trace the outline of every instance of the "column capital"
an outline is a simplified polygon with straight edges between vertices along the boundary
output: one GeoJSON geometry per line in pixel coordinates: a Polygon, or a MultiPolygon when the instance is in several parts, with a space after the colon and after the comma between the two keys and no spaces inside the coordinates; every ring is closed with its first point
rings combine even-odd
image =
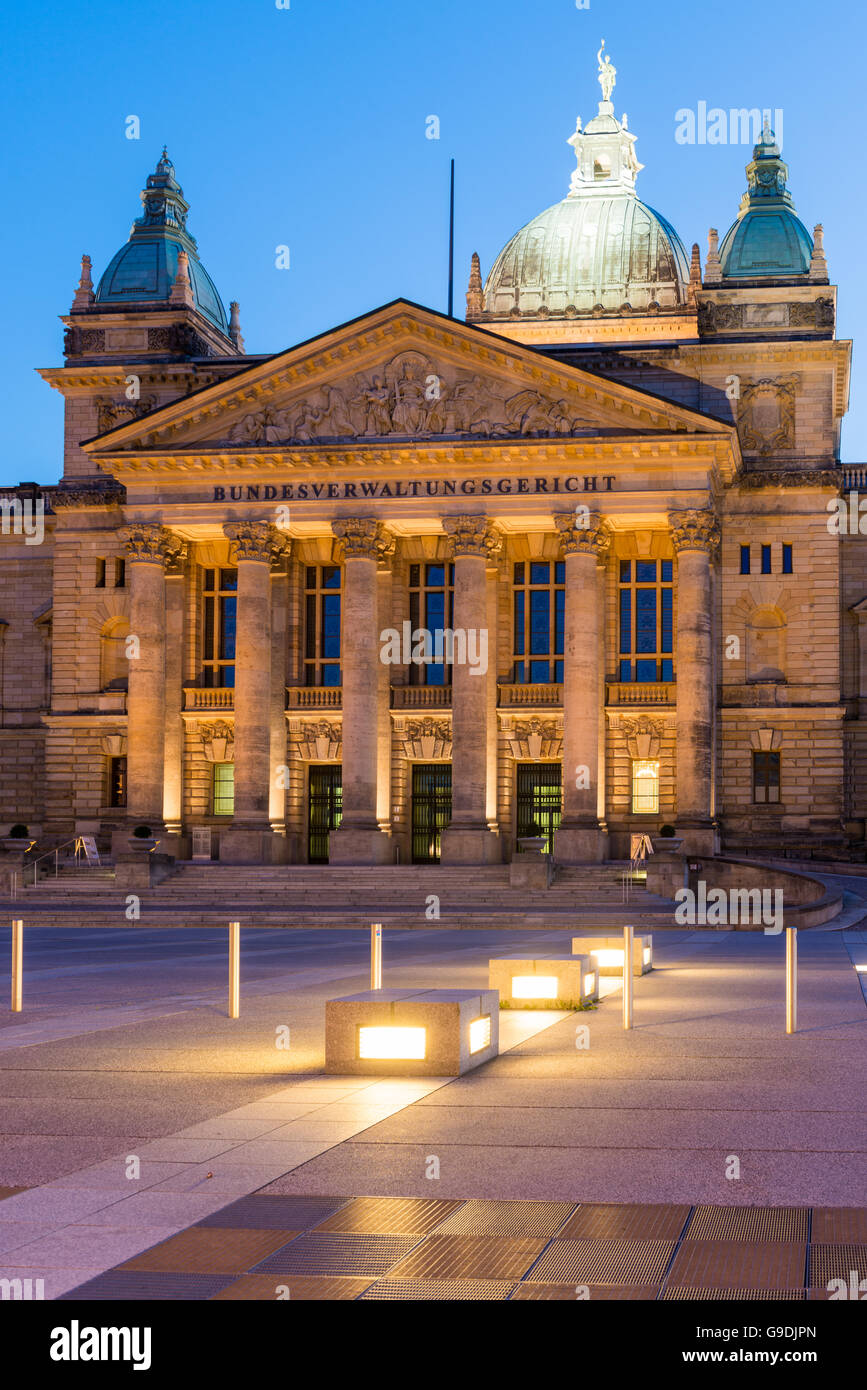
{"type": "Polygon", "coordinates": [[[185,550],[185,542],[162,525],[145,523],[133,523],[121,529],[120,536],[126,543],[127,557],[132,563],[140,562],[158,564],[164,567],[180,558],[185,550]]]}
{"type": "Polygon", "coordinates": [[[560,541],[564,554],[592,554],[598,557],[608,550],[611,543],[611,532],[609,524],[601,513],[583,510],[580,512],[554,513],[554,522],[560,534],[560,541]]]}
{"type": "Polygon", "coordinates": [[[447,546],[450,558],[454,559],[460,556],[479,556],[486,559],[493,559],[502,547],[502,535],[485,515],[446,516],[442,520],[443,529],[447,537],[447,546]]]}
{"type": "Polygon", "coordinates": [[[720,525],[715,513],[710,509],[684,509],[669,512],[668,517],[672,542],[676,552],[696,550],[712,553],[718,548],[721,537],[720,525]]]}
{"type": "Polygon", "coordinates": [[[224,522],[223,533],[234,544],[236,561],[250,561],[269,564],[277,557],[288,554],[291,547],[291,539],[273,525],[263,521],[224,522]]]}
{"type": "Polygon", "coordinates": [[[332,531],[338,543],[338,550],[342,559],[363,558],[384,561],[391,556],[395,548],[395,538],[382,523],[373,518],[346,518],[332,522],[332,531]]]}

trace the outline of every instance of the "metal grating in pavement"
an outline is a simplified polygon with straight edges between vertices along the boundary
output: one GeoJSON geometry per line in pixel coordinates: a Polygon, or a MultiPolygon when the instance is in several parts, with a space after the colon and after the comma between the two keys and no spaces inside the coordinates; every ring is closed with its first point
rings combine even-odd
{"type": "Polygon", "coordinates": [[[671,1287],[786,1289],[803,1287],[806,1262],[806,1245],[801,1243],[776,1241],[730,1241],[694,1239],[683,1241],[673,1262],[668,1281],[671,1287]]]}
{"type": "Polygon", "coordinates": [[[463,1203],[460,1209],[447,1219],[438,1230],[437,1234],[460,1235],[477,1237],[492,1236],[516,1238],[524,1237],[549,1239],[559,1230],[575,1209],[574,1202],[559,1202],[470,1199],[463,1203]]]}
{"type": "Polygon", "coordinates": [[[781,1241],[796,1242],[807,1240],[809,1208],[785,1207],[735,1207],[697,1206],[685,1235],[686,1240],[704,1239],[703,1240],[759,1242],[781,1241]]]}
{"type": "Polygon", "coordinates": [[[60,1296],[57,1301],[151,1301],[210,1300],[232,1281],[232,1275],[212,1275],[176,1274],[126,1271],[113,1269],[60,1296]]]}
{"type": "Polygon", "coordinates": [[[196,1224],[201,1227],[221,1227],[257,1229],[306,1230],[330,1216],[347,1203],[347,1197],[310,1197],[302,1195],[251,1195],[238,1200],[202,1219],[196,1224]]]}
{"type": "Polygon", "coordinates": [[[290,1275],[292,1276],[249,1274],[232,1283],[215,1295],[214,1301],[260,1301],[273,1302],[288,1299],[292,1301],[341,1301],[354,1300],[368,1288],[372,1282],[370,1277],[358,1278],[290,1275]]]}
{"type": "Polygon", "coordinates": [[[844,1243],[867,1244],[867,1209],[863,1208],[813,1208],[811,1239],[814,1243],[844,1243]]]}
{"type": "Polygon", "coordinates": [[[361,1301],[375,1300],[428,1301],[505,1301],[516,1285],[511,1280],[474,1280],[398,1279],[386,1278],[376,1282],[362,1296],[361,1301]]]}
{"type": "Polygon", "coordinates": [[[395,1279],[506,1280],[518,1281],[545,1247],[545,1240],[515,1239],[446,1235],[438,1232],[423,1241],[402,1262],[388,1273],[395,1279]]]}
{"type": "Polygon", "coordinates": [[[298,1231],[214,1228],[192,1227],[166,1240],[122,1264],[119,1269],[126,1272],[142,1271],[164,1273],[184,1273],[203,1274],[212,1273],[241,1274],[295,1238],[298,1231]]]}
{"type": "Polygon", "coordinates": [[[690,1205],[588,1204],[579,1207],[558,1234],[558,1239],[568,1238],[577,1239],[663,1240],[676,1241],[680,1236],[691,1210],[690,1205]]]}
{"type": "Polygon", "coordinates": [[[318,1232],[348,1232],[378,1234],[399,1234],[425,1236],[462,1205],[461,1200],[359,1197],[352,1200],[316,1227],[318,1232]]]}
{"type": "Polygon", "coordinates": [[[385,1274],[417,1244],[418,1236],[376,1235],[314,1232],[301,1236],[290,1245],[265,1259],[252,1272],[258,1274],[301,1274],[312,1275],[377,1276],[385,1274]]]}
{"type": "Polygon", "coordinates": [[[693,1300],[804,1301],[805,1293],[803,1289],[708,1288],[672,1287],[666,1289],[662,1296],[662,1301],[671,1300],[693,1300]]]}
{"type": "Polygon", "coordinates": [[[867,1278],[867,1244],[846,1244],[838,1245],[817,1243],[810,1246],[809,1283],[810,1288],[825,1288],[831,1279],[844,1279],[848,1286],[853,1273],[857,1275],[858,1281],[867,1278]]]}
{"type": "Polygon", "coordinates": [[[620,1285],[575,1285],[564,1283],[539,1283],[524,1281],[516,1286],[509,1301],[601,1301],[656,1301],[659,1294],[659,1285],[630,1286],[620,1285]]]}
{"type": "Polygon", "coordinates": [[[675,1241],[632,1241],[606,1240],[602,1241],[557,1239],[553,1241],[526,1278],[534,1282],[584,1284],[648,1285],[660,1283],[675,1246],[675,1241]]]}

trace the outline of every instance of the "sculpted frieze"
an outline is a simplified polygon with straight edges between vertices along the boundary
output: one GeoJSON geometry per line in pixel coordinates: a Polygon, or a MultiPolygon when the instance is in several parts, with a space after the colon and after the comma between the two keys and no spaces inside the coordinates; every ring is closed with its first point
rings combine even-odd
{"type": "Polygon", "coordinates": [[[550,399],[535,389],[510,390],[475,373],[455,369],[440,371],[431,359],[416,351],[407,351],[395,357],[379,372],[357,374],[337,385],[323,385],[306,398],[285,406],[263,406],[233,423],[226,441],[243,445],[305,443],[324,440],[477,435],[487,437],[533,437],[564,436],[595,430],[595,423],[583,417],[566,399],[550,399]]]}

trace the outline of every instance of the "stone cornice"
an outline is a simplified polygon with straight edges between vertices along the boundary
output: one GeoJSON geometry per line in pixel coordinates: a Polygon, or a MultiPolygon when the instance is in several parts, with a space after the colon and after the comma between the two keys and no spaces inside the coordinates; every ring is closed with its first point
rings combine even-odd
{"type": "Polygon", "coordinates": [[[718,548],[721,538],[721,530],[719,522],[714,512],[708,509],[684,509],[669,512],[669,522],[673,546],[678,554],[683,551],[698,550],[712,553],[718,548]]]}
{"type": "Polygon", "coordinates": [[[611,528],[601,513],[593,511],[574,512],[554,513],[554,520],[564,554],[590,554],[601,556],[611,545],[611,528]]]}
{"type": "Polygon", "coordinates": [[[378,562],[385,561],[395,550],[395,538],[380,522],[372,518],[348,518],[332,522],[332,531],[337,541],[337,550],[342,559],[359,558],[372,559],[378,562]]]}
{"type": "Polygon", "coordinates": [[[123,485],[110,478],[104,478],[93,482],[69,485],[63,484],[48,490],[53,509],[73,509],[122,506],[125,500],[126,491],[123,485]]]}
{"type": "Polygon", "coordinates": [[[240,521],[223,524],[223,533],[233,544],[236,562],[250,561],[269,564],[279,556],[287,556],[292,546],[289,537],[272,524],[262,521],[240,521]]]}
{"type": "Polygon", "coordinates": [[[754,490],[766,487],[800,488],[805,487],[830,488],[839,491],[844,485],[842,471],[835,468],[772,468],[747,470],[738,475],[734,483],[743,488],[754,490]]]}
{"type": "Polygon", "coordinates": [[[502,536],[485,515],[461,515],[443,518],[443,529],[447,537],[447,550],[452,559],[467,556],[481,557],[489,560],[495,558],[502,546],[502,536]]]}

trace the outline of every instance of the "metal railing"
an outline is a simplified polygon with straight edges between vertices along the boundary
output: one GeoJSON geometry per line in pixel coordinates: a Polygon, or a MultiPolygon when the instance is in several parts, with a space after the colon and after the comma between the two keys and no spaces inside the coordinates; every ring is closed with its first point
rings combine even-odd
{"type": "MultiPolygon", "coordinates": [[[[54,858],[55,877],[59,877],[59,858],[61,850],[67,849],[70,845],[74,846],[73,858],[77,867],[83,855],[86,859],[86,856],[81,837],[75,837],[58,845],[22,865],[22,884],[26,887],[28,870],[33,869],[33,884],[36,884],[38,876],[38,865],[47,859],[54,858]]],[[[31,844],[35,845],[35,841],[31,844]]]]}

